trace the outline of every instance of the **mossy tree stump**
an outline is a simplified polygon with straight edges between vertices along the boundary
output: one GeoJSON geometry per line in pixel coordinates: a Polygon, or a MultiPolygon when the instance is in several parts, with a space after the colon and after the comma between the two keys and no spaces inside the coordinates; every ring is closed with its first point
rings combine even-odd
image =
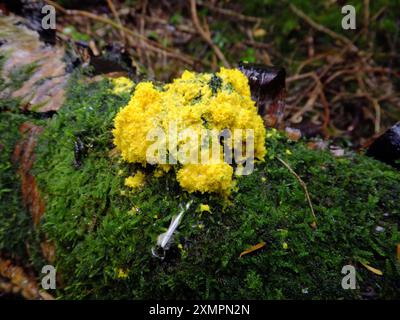
{"type": "MultiPolygon", "coordinates": [[[[137,170],[138,165],[124,163],[115,151],[111,132],[115,115],[130,100],[130,93],[113,94],[110,80],[91,81],[77,70],[70,79],[63,105],[52,117],[43,119],[38,112],[22,112],[20,101],[11,95],[1,98],[0,237],[1,261],[13,261],[31,272],[30,278],[39,280],[42,266],[51,263],[57,267],[57,291],[50,292],[56,297],[78,299],[88,298],[139,299],[144,298],[177,299],[257,299],[396,298],[400,297],[400,266],[396,252],[400,243],[399,220],[400,173],[391,167],[359,154],[348,152],[342,157],[335,157],[328,151],[311,149],[305,141],[292,142],[282,132],[268,131],[266,142],[267,154],[265,162],[256,166],[254,174],[238,178],[237,190],[226,200],[215,194],[186,193],[182,190],[172,172],[162,177],[154,177],[151,165],[144,168],[146,175],[145,187],[134,192],[124,186],[124,178],[137,170]],[[164,260],[151,254],[158,235],[165,231],[180,205],[191,201],[192,205],[183,218],[170,249],[166,251],[164,260]],[[343,275],[341,271],[344,265],[354,265],[357,271],[357,289],[345,291],[341,285],[343,275]],[[306,184],[317,220],[317,228],[313,227],[314,219],[300,182],[278,159],[284,160],[306,184]],[[243,252],[260,243],[266,244],[241,257],[243,252]],[[207,204],[211,212],[201,211],[201,204],[207,204]],[[379,269],[383,275],[370,271],[379,269]]],[[[0,270],[3,291],[15,285],[28,298],[39,298],[44,296],[26,293],[7,271],[11,264],[2,263],[0,270]]],[[[4,77],[1,83],[12,94],[9,82],[4,77]]]]}

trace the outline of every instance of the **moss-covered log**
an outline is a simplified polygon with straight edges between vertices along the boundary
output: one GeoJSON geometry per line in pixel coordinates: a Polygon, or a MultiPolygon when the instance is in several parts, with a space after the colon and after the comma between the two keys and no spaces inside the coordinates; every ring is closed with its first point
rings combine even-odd
{"type": "Polygon", "coordinates": [[[150,165],[145,168],[146,180],[143,189],[131,191],[124,184],[124,178],[137,170],[137,165],[124,163],[113,147],[112,129],[114,116],[130,99],[129,93],[115,94],[110,80],[90,81],[78,72],[70,79],[65,102],[55,115],[48,119],[41,119],[34,113],[23,113],[17,108],[2,108],[0,120],[1,153],[0,182],[0,253],[32,270],[39,281],[41,267],[49,262],[56,266],[58,279],[55,297],[78,299],[89,298],[132,299],[151,298],[206,299],[241,298],[270,299],[293,298],[305,299],[380,298],[400,298],[400,265],[396,251],[400,243],[399,220],[400,173],[391,167],[359,154],[348,152],[342,157],[335,157],[328,151],[311,149],[305,141],[292,142],[282,132],[268,131],[266,142],[267,154],[265,162],[257,165],[253,174],[239,177],[237,187],[227,200],[215,194],[196,194],[183,191],[172,172],[156,178],[150,165]],[[154,253],[158,235],[166,230],[173,216],[179,212],[180,206],[192,202],[191,207],[185,213],[171,246],[162,259],[154,253]],[[342,267],[351,264],[357,269],[357,289],[348,291],[342,288],[342,267]],[[283,159],[306,185],[317,218],[317,228],[302,186],[294,174],[277,159],[283,159]],[[258,249],[241,256],[243,252],[260,243],[258,249]],[[201,205],[209,205],[209,211],[201,205]]]}

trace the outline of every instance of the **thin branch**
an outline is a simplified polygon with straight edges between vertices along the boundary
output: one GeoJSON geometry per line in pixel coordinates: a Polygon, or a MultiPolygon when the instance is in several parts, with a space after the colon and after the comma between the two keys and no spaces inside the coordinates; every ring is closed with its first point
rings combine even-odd
{"type": "Polygon", "coordinates": [[[206,2],[201,1],[197,1],[197,5],[205,7],[213,11],[234,18],[235,20],[239,20],[249,22],[258,23],[262,22],[263,19],[258,17],[248,16],[238,13],[235,11],[228,9],[217,7],[214,6],[206,2]]]}
{"type": "Polygon", "coordinates": [[[158,52],[163,52],[167,56],[180,60],[188,64],[192,65],[196,62],[201,62],[196,60],[189,56],[177,52],[145,37],[109,19],[95,14],[87,11],[79,10],[68,10],[51,0],[44,0],[49,4],[53,6],[62,13],[66,15],[75,16],[82,16],[93,20],[98,21],[111,26],[119,30],[123,30],[126,34],[130,36],[144,41],[147,49],[158,52]]]}
{"type": "Polygon", "coordinates": [[[321,84],[319,94],[321,103],[324,109],[324,118],[322,127],[322,131],[325,139],[329,138],[329,133],[328,128],[330,121],[330,106],[328,102],[325,94],[323,89],[323,85],[321,84]]]}
{"type": "Polygon", "coordinates": [[[224,66],[229,68],[230,66],[224,55],[218,46],[213,43],[215,42],[212,41],[210,33],[205,31],[201,26],[198,18],[196,5],[196,1],[194,0],[190,0],[190,4],[192,19],[194,25],[197,31],[200,35],[207,43],[213,50],[218,58],[220,59],[224,66]]]}
{"type": "Polygon", "coordinates": [[[363,3],[363,13],[364,17],[363,26],[363,32],[366,38],[368,37],[368,31],[370,23],[370,1],[368,0],[364,0],[363,3]]]}
{"type": "MultiPolygon", "coordinates": [[[[169,21],[162,19],[158,17],[143,15],[145,14],[136,13],[132,12],[134,13],[130,13],[130,15],[136,18],[140,19],[144,19],[150,23],[154,23],[166,26],[171,26],[171,24],[169,21]]],[[[197,32],[190,27],[182,24],[183,25],[175,25],[174,24],[173,29],[186,33],[191,34],[197,34],[197,32]]]]}
{"type": "Polygon", "coordinates": [[[123,41],[125,44],[126,38],[125,33],[122,27],[124,27],[123,26],[120,19],[115,7],[112,0],[107,0],[107,3],[118,24],[120,28],[120,33],[123,41]]]}

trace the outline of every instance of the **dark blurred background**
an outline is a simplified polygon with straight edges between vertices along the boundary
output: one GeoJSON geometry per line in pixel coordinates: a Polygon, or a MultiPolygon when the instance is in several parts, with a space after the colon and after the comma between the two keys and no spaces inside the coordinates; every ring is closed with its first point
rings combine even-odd
{"type": "Polygon", "coordinates": [[[215,71],[221,66],[235,67],[240,60],[284,67],[287,72],[286,120],[288,125],[301,129],[305,135],[332,138],[337,144],[354,148],[366,146],[380,133],[400,120],[399,71],[399,58],[400,0],[316,1],[297,0],[289,1],[263,0],[237,1],[219,0],[61,0],[46,2],[55,6],[57,10],[57,33],[63,39],[84,42],[95,52],[101,53],[108,45],[123,50],[130,56],[137,71],[147,77],[166,82],[177,76],[186,68],[202,72],[215,71]],[[356,30],[346,30],[342,28],[342,10],[343,5],[353,5],[356,10],[356,30]]]}

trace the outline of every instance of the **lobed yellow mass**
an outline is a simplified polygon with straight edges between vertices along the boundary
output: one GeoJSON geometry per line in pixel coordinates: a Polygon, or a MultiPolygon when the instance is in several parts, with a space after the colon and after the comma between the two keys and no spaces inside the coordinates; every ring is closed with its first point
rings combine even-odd
{"type": "MultiPolygon", "coordinates": [[[[216,138],[207,136],[205,141],[204,131],[221,130],[251,129],[254,133],[254,158],[263,161],[266,152],[264,143],[266,133],[262,118],[258,115],[256,106],[251,96],[247,78],[238,69],[230,69],[222,68],[216,74],[202,73],[197,73],[186,71],[180,77],[163,86],[157,86],[151,82],[142,82],[137,85],[128,105],[121,109],[115,118],[114,143],[121,152],[123,160],[132,163],[140,163],[143,167],[149,164],[157,166],[157,175],[161,176],[158,171],[167,171],[174,167],[177,179],[183,189],[189,192],[216,192],[228,196],[234,185],[233,175],[234,171],[232,165],[224,160],[222,151],[217,160],[207,160],[207,151],[211,152],[211,140],[216,138]],[[164,140],[167,155],[177,158],[176,163],[161,164],[147,156],[147,150],[155,143],[149,138],[149,133],[156,128],[166,133],[164,140]],[[183,150],[189,151],[198,151],[198,160],[204,160],[199,163],[185,163],[175,156],[183,150]],[[194,136],[199,136],[199,141],[194,141],[180,133],[189,128],[194,136]],[[169,130],[173,123],[178,133],[177,137],[173,139],[169,130]]],[[[232,150],[243,147],[246,137],[242,135],[239,140],[232,136],[231,141],[232,150]]]]}

